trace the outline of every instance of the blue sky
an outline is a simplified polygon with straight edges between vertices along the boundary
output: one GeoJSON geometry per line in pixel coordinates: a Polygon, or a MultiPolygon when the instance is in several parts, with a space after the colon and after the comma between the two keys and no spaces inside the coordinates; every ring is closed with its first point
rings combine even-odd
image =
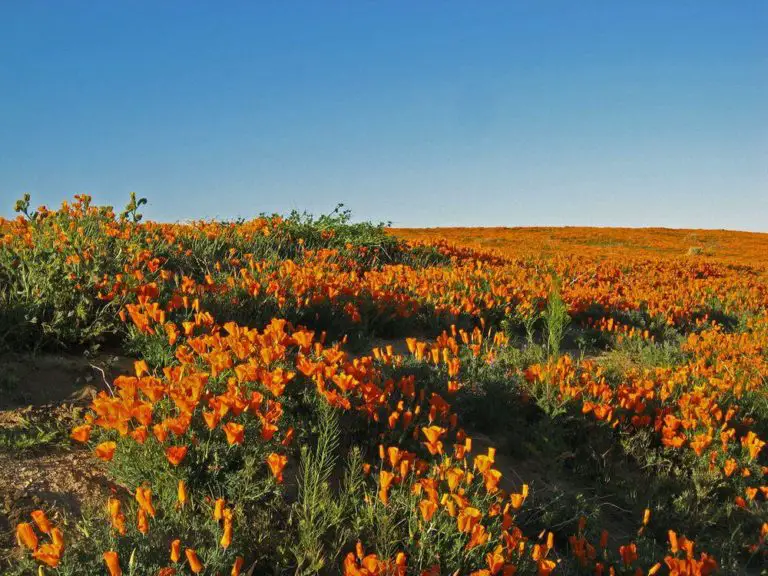
{"type": "Polygon", "coordinates": [[[28,191],[36,204],[54,206],[76,193],[90,193],[99,202],[123,206],[131,190],[150,199],[144,214],[154,219],[226,218],[302,208],[320,214],[343,202],[358,219],[390,220],[400,226],[479,225],[574,225],[699,227],[768,231],[768,2],[680,1],[379,1],[126,2],[5,0],[0,9],[0,214],[9,215],[15,198],[28,191]]]}

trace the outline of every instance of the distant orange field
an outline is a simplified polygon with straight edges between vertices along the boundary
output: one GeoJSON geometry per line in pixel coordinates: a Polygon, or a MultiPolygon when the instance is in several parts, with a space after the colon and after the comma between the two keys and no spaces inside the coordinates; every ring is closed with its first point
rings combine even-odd
{"type": "Polygon", "coordinates": [[[469,228],[406,228],[390,229],[393,234],[409,240],[426,241],[441,238],[458,245],[501,252],[505,255],[514,257],[534,254],[549,255],[556,254],[605,257],[617,256],[670,257],[704,256],[737,263],[760,265],[768,264],[768,234],[720,230],[649,228],[532,227],[512,228],[493,228],[473,227],[469,228]]]}

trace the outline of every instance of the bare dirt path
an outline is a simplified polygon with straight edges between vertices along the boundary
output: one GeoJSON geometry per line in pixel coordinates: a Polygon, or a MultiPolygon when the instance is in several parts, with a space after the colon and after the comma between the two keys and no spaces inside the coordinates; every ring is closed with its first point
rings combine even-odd
{"type": "Polygon", "coordinates": [[[110,490],[110,484],[94,460],[68,439],[69,430],[78,421],[91,398],[118,374],[131,371],[133,359],[118,355],[102,354],[92,357],[58,354],[24,355],[13,354],[0,357],[0,567],[13,556],[14,550],[14,527],[20,521],[28,520],[29,513],[36,508],[44,507],[54,522],[65,526],[79,515],[83,507],[98,502],[110,490]]]}

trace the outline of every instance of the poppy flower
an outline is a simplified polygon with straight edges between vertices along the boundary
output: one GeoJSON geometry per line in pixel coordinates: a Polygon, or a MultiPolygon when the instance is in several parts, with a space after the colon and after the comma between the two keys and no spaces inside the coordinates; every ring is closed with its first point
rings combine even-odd
{"type": "Polygon", "coordinates": [[[63,551],[63,546],[52,543],[41,545],[37,550],[33,552],[33,557],[40,562],[50,567],[54,568],[59,565],[63,551]]]}
{"type": "Polygon", "coordinates": [[[112,551],[108,551],[103,553],[103,558],[106,564],[109,571],[109,576],[122,576],[122,570],[119,563],[118,556],[117,552],[112,551]]]}
{"type": "Polygon", "coordinates": [[[37,526],[39,530],[45,534],[50,534],[53,527],[47,517],[46,513],[42,510],[36,510],[31,513],[31,516],[37,526]]]}
{"type": "Polygon", "coordinates": [[[426,522],[430,522],[434,514],[437,509],[437,504],[431,500],[426,499],[419,502],[419,509],[421,513],[422,517],[426,522]]]}
{"type": "Polygon", "coordinates": [[[244,437],[244,425],[231,422],[229,422],[222,427],[226,435],[226,438],[229,445],[238,444],[242,444],[244,437]]]}
{"type": "Polygon", "coordinates": [[[460,511],[457,520],[458,529],[462,532],[468,533],[472,531],[473,527],[478,524],[478,523],[482,517],[481,511],[473,507],[466,507],[460,511]]]}
{"type": "Polygon", "coordinates": [[[186,484],[184,480],[179,480],[177,490],[177,497],[179,506],[183,508],[186,504],[188,500],[188,496],[187,491],[186,484]]]}
{"type": "Polygon", "coordinates": [[[422,427],[422,432],[428,440],[424,443],[431,455],[442,454],[442,442],[438,439],[447,431],[443,428],[436,426],[432,426],[428,427],[422,427]]]}
{"type": "Polygon", "coordinates": [[[485,488],[488,493],[495,493],[498,489],[498,485],[502,477],[502,473],[498,470],[494,469],[489,469],[483,476],[485,488]]]}
{"type": "Polygon", "coordinates": [[[233,527],[231,515],[231,510],[230,513],[225,515],[222,538],[220,540],[220,544],[222,548],[227,549],[231,545],[233,532],[233,527]]]}
{"type": "Polygon", "coordinates": [[[390,487],[392,482],[395,477],[394,474],[386,470],[381,470],[379,476],[379,482],[380,486],[379,493],[380,500],[386,505],[388,502],[388,496],[390,487]]]}
{"type": "Polygon", "coordinates": [[[284,455],[280,455],[275,453],[271,453],[267,459],[267,463],[274,477],[278,483],[283,483],[283,471],[287,463],[287,457],[284,455]]]}
{"type": "Polygon", "coordinates": [[[139,378],[144,374],[149,373],[149,368],[147,362],[144,360],[139,360],[134,362],[134,366],[136,377],[139,378]]]}
{"type": "Polygon", "coordinates": [[[488,571],[490,575],[494,575],[500,573],[505,564],[505,559],[502,553],[503,548],[500,545],[497,549],[492,552],[486,553],[486,562],[488,566],[488,571]]]}
{"type": "Polygon", "coordinates": [[[50,534],[52,541],[53,545],[62,550],[63,550],[64,546],[64,539],[62,531],[57,527],[52,527],[50,534]]]}
{"type": "Polygon", "coordinates": [[[169,463],[174,466],[178,466],[183,460],[187,453],[188,447],[186,446],[170,446],[165,450],[166,457],[169,463]]]}
{"type": "Polygon", "coordinates": [[[152,493],[150,488],[146,487],[136,487],[135,498],[139,505],[139,507],[152,517],[154,518],[156,514],[155,508],[152,503],[152,493]]]}
{"type": "Polygon", "coordinates": [[[92,427],[88,424],[84,424],[74,427],[71,432],[70,437],[77,442],[84,443],[89,440],[92,427]]]}
{"type": "Polygon", "coordinates": [[[215,429],[218,424],[220,420],[220,417],[217,411],[202,411],[203,418],[208,428],[211,430],[215,429]]]}
{"type": "Polygon", "coordinates": [[[171,562],[178,563],[181,557],[181,539],[176,539],[171,542],[170,551],[170,558],[171,562]]]}
{"type": "Polygon", "coordinates": [[[282,441],[281,440],[281,445],[285,447],[290,446],[293,441],[295,433],[294,428],[290,427],[286,432],[284,437],[282,441]]]}
{"type": "Polygon", "coordinates": [[[553,572],[557,565],[555,561],[548,559],[542,558],[537,561],[537,576],[549,576],[553,572]]]}
{"type": "Polygon", "coordinates": [[[512,493],[510,496],[512,508],[516,510],[522,507],[523,503],[524,503],[525,499],[523,495],[519,493],[512,493]]]}
{"type": "Polygon", "coordinates": [[[107,441],[101,443],[97,445],[94,451],[94,455],[98,458],[104,461],[108,462],[112,460],[116,449],[116,443],[112,441],[107,441]]]}
{"type": "Polygon", "coordinates": [[[157,440],[161,444],[165,442],[169,434],[168,428],[162,423],[158,423],[153,426],[152,429],[154,435],[157,440]]]}
{"type": "Polygon", "coordinates": [[[278,430],[278,428],[275,424],[268,422],[263,422],[261,432],[261,438],[266,441],[271,440],[274,435],[278,430]]]}
{"type": "Polygon", "coordinates": [[[17,524],[16,531],[16,538],[19,545],[34,551],[38,548],[38,538],[31,524],[24,522],[17,524]]]}
{"type": "Polygon", "coordinates": [[[219,498],[215,501],[214,508],[213,517],[217,522],[221,521],[224,517],[225,500],[223,498],[219,498]]]}
{"type": "Polygon", "coordinates": [[[190,569],[193,573],[198,574],[203,571],[203,565],[194,549],[188,548],[185,551],[185,555],[189,563],[190,569]]]}
{"type": "Polygon", "coordinates": [[[148,429],[144,426],[140,426],[131,431],[130,435],[137,443],[142,444],[145,442],[148,436],[148,429]]]}
{"type": "Polygon", "coordinates": [[[119,534],[124,535],[126,534],[125,516],[121,511],[121,503],[118,499],[110,498],[108,501],[108,510],[110,515],[112,526],[119,534]]]}
{"type": "Polygon", "coordinates": [[[466,546],[466,550],[470,550],[475,547],[485,544],[488,540],[490,536],[482,524],[477,524],[472,527],[469,541],[466,546]]]}
{"type": "Polygon", "coordinates": [[[619,547],[619,553],[622,559],[623,563],[625,567],[630,567],[634,561],[638,559],[637,549],[636,544],[632,543],[628,545],[623,545],[619,547]]]}
{"type": "Polygon", "coordinates": [[[445,473],[445,477],[447,481],[448,485],[450,491],[453,492],[457,489],[462,479],[464,478],[465,474],[463,470],[457,467],[449,468],[445,473]]]}
{"type": "Polygon", "coordinates": [[[137,511],[137,528],[139,532],[145,535],[149,532],[149,525],[147,513],[144,509],[140,508],[137,511]]]}

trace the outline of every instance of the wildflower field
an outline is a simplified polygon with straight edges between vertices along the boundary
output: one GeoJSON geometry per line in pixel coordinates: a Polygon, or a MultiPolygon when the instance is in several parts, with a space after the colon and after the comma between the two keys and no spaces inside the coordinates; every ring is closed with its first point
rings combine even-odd
{"type": "Polygon", "coordinates": [[[16,203],[17,217],[0,224],[0,573],[74,575],[394,575],[631,574],[760,574],[768,559],[768,235],[718,231],[559,228],[392,230],[375,223],[354,223],[342,209],[319,218],[297,213],[232,222],[158,223],[141,219],[143,200],[132,196],[124,210],[94,205],[88,196],[77,196],[56,210],[32,207],[28,196],[16,203]]]}

